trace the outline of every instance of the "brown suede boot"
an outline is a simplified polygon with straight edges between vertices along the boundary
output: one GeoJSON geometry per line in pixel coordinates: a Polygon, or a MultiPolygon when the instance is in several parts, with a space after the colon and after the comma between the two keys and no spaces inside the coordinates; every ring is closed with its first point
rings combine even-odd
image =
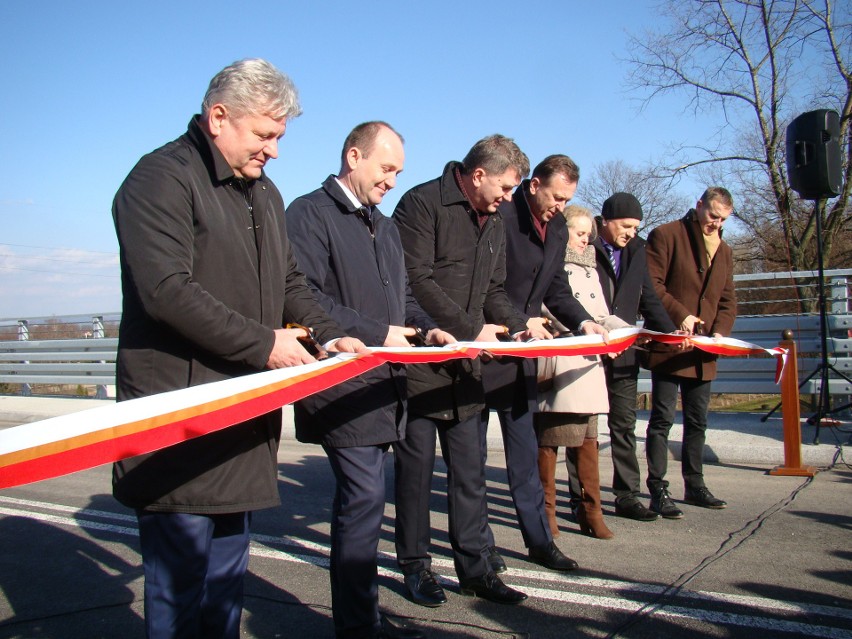
{"type": "Polygon", "coordinates": [[[545,511],[553,538],[557,537],[560,533],[556,519],[555,511],[556,501],[556,481],[555,477],[557,456],[557,449],[552,447],[538,447],[538,463],[539,473],[544,493],[544,497],[545,511]]]}
{"type": "Polygon", "coordinates": [[[598,443],[596,439],[586,438],[582,446],[576,449],[576,462],[578,479],[581,486],[582,495],[577,512],[577,518],[581,531],[586,535],[600,539],[610,539],[615,536],[607,527],[604,522],[601,507],[601,501],[598,452],[598,443]]]}

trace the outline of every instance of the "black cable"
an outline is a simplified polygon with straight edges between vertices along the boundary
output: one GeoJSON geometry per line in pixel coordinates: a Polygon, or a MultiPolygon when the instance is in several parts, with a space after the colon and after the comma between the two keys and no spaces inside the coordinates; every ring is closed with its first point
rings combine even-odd
{"type": "Polygon", "coordinates": [[[798,494],[813,482],[814,477],[809,477],[786,497],[773,505],[732,533],[722,542],[716,552],[706,557],[694,568],[682,574],[651,600],[632,613],[628,619],[613,631],[607,635],[605,639],[615,639],[623,632],[631,628],[666,606],[669,601],[677,597],[684,587],[713,563],[737,549],[759,531],[765,521],[794,501],[798,494]],[[735,537],[747,531],[746,535],[731,545],[735,537]]]}

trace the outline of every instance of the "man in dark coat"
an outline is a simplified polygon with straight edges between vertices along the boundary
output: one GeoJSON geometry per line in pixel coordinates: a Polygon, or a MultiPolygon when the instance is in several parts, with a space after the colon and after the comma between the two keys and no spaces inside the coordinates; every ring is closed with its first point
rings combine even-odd
{"type": "MultiPolygon", "coordinates": [[[[597,270],[607,306],[611,313],[631,324],[635,324],[641,314],[646,328],[667,333],[677,330],[655,292],[648,272],[644,240],[636,234],[643,217],[641,205],[634,195],[618,191],[603,203],[598,237],[594,241],[597,270]]],[[[615,495],[615,510],[617,515],[639,521],[655,521],[659,516],[644,506],[638,499],[640,492],[640,472],[636,450],[636,407],[639,366],[635,349],[629,349],[616,357],[603,358],[610,410],[607,419],[610,437],[613,466],[613,491],[615,495]]],[[[579,487],[570,470],[572,494],[579,494],[579,487]]],[[[572,449],[568,449],[569,470],[573,464],[572,449]]]]}
{"type": "MultiPolygon", "coordinates": [[[[506,329],[520,336],[541,336],[542,330],[527,331],[523,317],[515,311],[502,286],[505,278],[505,235],[501,218],[494,214],[529,170],[528,160],[513,141],[499,134],[478,141],[462,162],[449,162],[441,177],[410,189],[400,200],[393,216],[401,236],[410,286],[419,304],[440,326],[460,340],[494,341],[506,329]]],[[[462,594],[478,596],[502,603],[520,603],[527,595],[506,586],[487,564],[487,546],[479,530],[485,490],[484,464],[479,452],[479,415],[485,404],[478,360],[463,359],[440,365],[408,366],[409,416],[405,440],[395,444],[396,522],[396,553],[409,593],[415,602],[429,606],[441,605],[447,599],[431,571],[429,503],[437,434],[447,468],[449,535],[462,594]]]]}
{"type": "MultiPolygon", "coordinates": [[[[440,331],[415,301],[408,286],[402,248],[396,226],[376,208],[386,193],[394,187],[404,162],[403,138],[384,122],[366,122],[354,128],[344,143],[340,175],[327,177],[321,188],[297,199],[287,208],[288,228],[299,264],[323,308],[349,333],[371,346],[409,346],[406,336],[414,336],[416,326],[426,334],[428,343],[443,344],[454,341],[451,335],[440,331]]],[[[385,364],[348,381],[295,403],[295,430],[299,441],[322,444],[337,481],[332,513],[330,578],[335,635],[340,638],[423,636],[419,632],[391,626],[379,613],[377,554],[385,503],[385,461],[391,444],[404,438],[406,415],[406,382],[404,365],[385,364]]]]}
{"type": "MultiPolygon", "coordinates": [[[[524,180],[516,190],[511,200],[500,205],[499,210],[506,232],[506,269],[505,290],[515,309],[529,325],[541,322],[542,302],[558,320],[571,329],[587,334],[606,334],[575,298],[563,270],[568,233],[562,211],[575,193],[580,172],[573,160],[563,155],[551,155],[536,166],[530,180],[524,180]]],[[[537,399],[535,359],[506,357],[483,364],[482,371],[487,406],[482,415],[481,448],[483,459],[487,454],[487,430],[490,408],[497,412],[502,432],[510,490],[524,541],[537,563],[556,570],[569,570],[577,568],[577,563],[556,551],[544,504],[544,494],[538,470],[538,445],[533,422],[537,399]]],[[[482,519],[483,532],[490,546],[492,566],[499,568],[502,560],[494,547],[494,538],[484,509],[482,519]]]]}
{"type": "MultiPolygon", "coordinates": [[[[259,371],[315,361],[298,341],[304,330],[281,328],[286,321],[313,327],[323,342],[338,339],[332,349],[353,351],[364,349],[360,341],[345,336],[315,300],[296,266],[284,226],[282,197],[263,171],[264,164],[277,156],[277,144],[289,119],[300,113],[296,91],[289,79],[264,60],[243,60],[224,69],[211,81],[199,115],[193,118],[185,135],[139,160],[115,196],[113,215],[120,248],[123,306],[117,361],[117,400],[122,401],[259,371]]],[[[145,581],[145,623],[148,637],[239,637],[243,580],[248,561],[250,511],[278,505],[277,454],[281,425],[281,410],[161,450],[115,463],[113,477],[114,496],[122,503],[137,510],[145,581]]]]}
{"type": "MultiPolygon", "coordinates": [[[[732,195],[723,187],[711,187],[706,190],[697,203],[682,219],[658,227],[651,232],[648,241],[648,267],[655,289],[672,321],[685,333],[708,335],[717,338],[730,335],[736,316],[732,249],[722,239],[722,226],[733,210],[732,195]]],[[[665,477],[668,457],[668,435],[675,418],[678,389],[682,399],[683,433],[681,459],[685,503],[712,509],[724,509],[727,504],[713,495],[705,485],[703,473],[703,457],[712,380],[716,377],[716,355],[697,349],[682,351],[650,343],[646,366],[652,371],[652,408],[646,435],[646,454],[648,462],[647,485],[651,494],[650,508],[665,518],[680,519],[684,513],[672,502],[665,477]]]]}

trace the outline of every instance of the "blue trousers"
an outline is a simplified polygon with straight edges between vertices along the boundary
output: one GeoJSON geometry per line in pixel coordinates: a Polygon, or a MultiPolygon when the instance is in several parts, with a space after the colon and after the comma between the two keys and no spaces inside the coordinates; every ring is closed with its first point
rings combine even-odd
{"type": "MultiPolygon", "coordinates": [[[[524,542],[526,547],[545,546],[553,540],[544,508],[544,494],[538,468],[538,443],[533,424],[533,414],[529,411],[514,416],[511,408],[496,410],[501,426],[509,487],[524,542]]],[[[487,409],[482,412],[480,426],[480,454],[484,468],[487,458],[487,432],[489,413],[487,409]]],[[[495,546],[494,535],[488,522],[487,507],[487,500],[484,500],[481,518],[482,533],[489,546],[495,546]]]]}
{"type": "Polygon", "coordinates": [[[332,607],[336,638],[356,638],[373,636],[381,629],[378,602],[378,584],[377,553],[385,502],[385,480],[384,465],[388,452],[388,445],[339,448],[323,445],[336,479],[336,488],[332,511],[330,572],[332,607]]]}
{"type": "Polygon", "coordinates": [[[244,576],[248,565],[250,513],[244,512],[215,515],[204,515],[181,513],[161,513],[138,510],[137,514],[145,579],[144,602],[146,632],[148,639],[206,639],[210,638],[239,639],[243,597],[244,576]]]}

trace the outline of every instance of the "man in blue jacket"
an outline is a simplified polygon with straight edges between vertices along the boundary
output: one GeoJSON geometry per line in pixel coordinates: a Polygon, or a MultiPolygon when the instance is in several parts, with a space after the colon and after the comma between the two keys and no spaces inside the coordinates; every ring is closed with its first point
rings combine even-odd
{"type": "MultiPolygon", "coordinates": [[[[287,209],[288,229],[300,264],[321,305],[347,332],[371,346],[406,346],[416,327],[425,332],[427,344],[445,344],[456,340],[438,328],[412,297],[407,281],[402,248],[396,226],[376,208],[388,191],[394,187],[404,162],[403,138],[385,122],[366,122],[356,127],[345,140],[339,176],[329,176],[320,188],[295,200],[287,209]]],[[[385,364],[349,381],[295,403],[296,434],[299,441],[322,444],[336,479],[331,528],[331,590],[335,633],[338,638],[384,637],[423,637],[418,630],[392,626],[378,611],[377,552],[385,501],[384,468],[390,445],[404,438],[406,421],[406,377],[403,365],[385,364]]]]}

